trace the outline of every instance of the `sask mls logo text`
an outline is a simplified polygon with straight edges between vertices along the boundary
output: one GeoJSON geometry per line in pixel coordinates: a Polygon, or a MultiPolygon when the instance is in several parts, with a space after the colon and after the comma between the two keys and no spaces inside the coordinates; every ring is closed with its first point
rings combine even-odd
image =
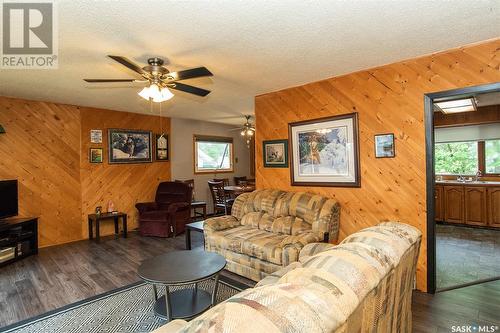
{"type": "Polygon", "coordinates": [[[1,6],[2,10],[2,35],[2,47],[0,67],[4,69],[54,69],[58,67],[57,46],[57,31],[55,7],[54,2],[50,1],[29,2],[13,1],[4,1],[1,6]]]}

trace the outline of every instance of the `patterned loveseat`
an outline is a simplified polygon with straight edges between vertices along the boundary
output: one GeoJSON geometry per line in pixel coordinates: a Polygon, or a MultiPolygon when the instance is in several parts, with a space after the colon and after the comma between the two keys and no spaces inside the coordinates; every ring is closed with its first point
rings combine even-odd
{"type": "Polygon", "coordinates": [[[226,269],[253,280],[257,281],[289,264],[298,260],[300,251],[306,244],[324,241],[326,237],[331,241],[337,241],[339,222],[339,205],[335,200],[309,193],[299,192],[287,192],[278,190],[267,189],[239,195],[233,205],[231,215],[216,217],[206,220],[204,225],[205,245],[205,250],[219,253],[225,257],[227,261],[226,269]]]}
{"type": "Polygon", "coordinates": [[[245,290],[225,301],[188,323],[181,320],[176,320],[156,330],[155,333],[220,332],[236,333],[257,332],[275,333],[282,332],[294,333],[303,332],[313,333],[320,332],[348,333],[353,332],[408,333],[412,332],[411,319],[411,305],[412,291],[421,238],[420,230],[406,224],[391,222],[386,222],[373,227],[368,228],[349,236],[337,246],[319,243],[306,245],[300,252],[299,262],[294,263],[260,281],[255,288],[245,290]]]}

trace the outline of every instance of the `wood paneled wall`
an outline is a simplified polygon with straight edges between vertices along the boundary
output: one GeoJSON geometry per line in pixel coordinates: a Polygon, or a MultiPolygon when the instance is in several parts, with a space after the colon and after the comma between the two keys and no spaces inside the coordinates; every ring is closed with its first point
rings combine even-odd
{"type": "MultiPolygon", "coordinates": [[[[81,108],[81,159],[82,213],[82,220],[86,221],[88,213],[94,212],[96,206],[102,206],[105,210],[109,201],[113,201],[116,209],[128,213],[128,226],[130,231],[137,226],[137,213],[134,203],[154,200],[156,189],[159,182],[169,180],[171,173],[170,162],[161,162],[130,164],[108,164],[108,137],[107,128],[114,128],[150,130],[154,133],[161,133],[162,128],[165,133],[170,133],[170,118],[161,118],[157,116],[152,116],[105,110],[99,110],[88,108],[81,108]],[[90,147],[102,147],[104,159],[103,164],[90,164],[88,155],[90,147]],[[103,144],[94,144],[90,143],[90,129],[103,129],[103,144]]],[[[106,223],[100,232],[104,235],[114,233],[113,222],[106,223]]],[[[84,236],[88,235],[88,224],[83,222],[82,229],[84,236]]]]}
{"type": "MultiPolygon", "coordinates": [[[[170,133],[170,118],[162,118],[161,125],[158,116],[152,116],[42,102],[0,97],[0,122],[8,133],[0,135],[0,179],[19,179],[20,189],[20,215],[39,216],[39,236],[40,246],[49,246],[88,238],[87,214],[93,212],[97,204],[106,207],[109,200],[113,201],[116,208],[129,214],[129,230],[137,226],[136,217],[135,202],[153,200],[158,181],[170,179],[170,162],[158,162],[139,164],[121,164],[109,165],[107,154],[107,128],[142,129],[170,133]],[[100,164],[90,164],[88,155],[90,146],[104,148],[104,162],[100,164]],[[90,129],[103,129],[103,144],[90,144],[90,129]]],[[[112,225],[106,224],[100,234],[109,234],[114,232],[112,225]]]]}
{"type": "Polygon", "coordinates": [[[434,112],[434,127],[452,127],[457,126],[476,125],[481,124],[496,123],[500,122],[500,105],[491,105],[493,106],[478,107],[477,111],[473,112],[458,113],[450,114],[445,114],[441,112],[434,112]]]}
{"type": "Polygon", "coordinates": [[[361,229],[385,220],[397,220],[417,226],[423,233],[422,247],[417,269],[417,289],[427,290],[426,271],[426,212],[424,106],[424,94],[468,86],[478,85],[500,81],[500,39],[474,45],[350,74],[262,95],[256,97],[255,104],[257,133],[256,138],[256,157],[262,156],[262,140],[288,138],[288,123],[298,121],[354,112],[359,114],[360,159],[361,169],[361,188],[291,187],[290,182],[290,173],[288,169],[264,168],[262,158],[257,158],[257,188],[277,188],[296,191],[310,191],[336,198],[341,204],[340,239],[361,229]],[[379,159],[374,158],[374,134],[389,132],[395,133],[396,158],[379,159]]]}
{"type": "Polygon", "coordinates": [[[81,239],[81,206],[80,161],[80,113],[77,107],[50,103],[29,101],[0,97],[0,122],[4,127],[7,133],[0,135],[0,179],[18,179],[19,185],[19,201],[20,215],[27,216],[39,216],[39,242],[41,246],[64,243],[81,239]]]}

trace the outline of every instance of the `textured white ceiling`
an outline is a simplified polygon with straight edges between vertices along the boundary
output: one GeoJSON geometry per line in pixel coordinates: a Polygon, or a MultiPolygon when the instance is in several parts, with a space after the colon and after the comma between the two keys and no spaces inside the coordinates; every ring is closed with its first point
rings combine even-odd
{"type": "Polygon", "coordinates": [[[125,84],[91,85],[83,82],[82,78],[122,78],[133,77],[133,73],[105,56],[109,54],[122,55],[144,65],[149,56],[160,56],[168,59],[171,71],[204,65],[214,73],[214,78],[183,81],[213,91],[205,99],[178,92],[173,99],[163,104],[163,115],[237,124],[245,122],[241,115],[253,113],[255,95],[422,55],[500,36],[500,1],[443,0],[425,1],[406,0],[284,1],[273,0],[257,1],[212,0],[208,1],[67,1],[58,1],[59,21],[59,70],[0,70],[0,95],[143,113],[150,113],[149,103],[137,96],[140,87],[125,84]]]}

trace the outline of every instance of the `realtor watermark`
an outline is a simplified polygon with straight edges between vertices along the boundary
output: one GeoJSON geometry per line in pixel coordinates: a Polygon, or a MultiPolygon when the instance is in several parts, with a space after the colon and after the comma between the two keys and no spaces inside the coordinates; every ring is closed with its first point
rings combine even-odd
{"type": "Polygon", "coordinates": [[[4,0],[1,5],[1,38],[2,36],[0,69],[57,69],[58,65],[58,31],[56,9],[55,2],[50,0],[40,1],[24,1],[4,0]]]}
{"type": "Polygon", "coordinates": [[[499,332],[499,326],[495,325],[476,325],[472,324],[474,325],[452,325],[451,328],[451,332],[454,333],[478,333],[482,332],[487,333],[492,333],[499,332]]]}

